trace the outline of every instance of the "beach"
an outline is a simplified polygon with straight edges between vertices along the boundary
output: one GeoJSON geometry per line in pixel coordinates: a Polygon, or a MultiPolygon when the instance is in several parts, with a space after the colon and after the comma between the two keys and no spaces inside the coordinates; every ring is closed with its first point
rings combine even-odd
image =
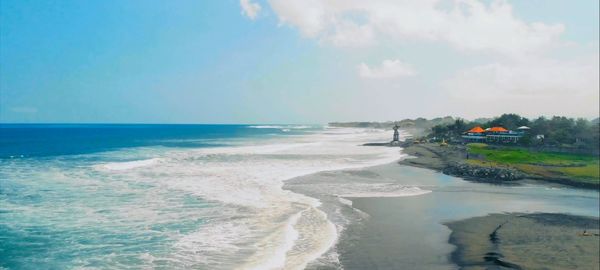
{"type": "Polygon", "coordinates": [[[0,170],[3,180],[0,195],[0,266],[10,269],[32,269],[41,264],[54,269],[87,268],[250,269],[456,269],[461,263],[453,253],[460,246],[476,245],[478,241],[448,241],[464,225],[452,226],[453,222],[500,213],[559,213],[598,218],[598,191],[523,181],[513,185],[468,181],[429,169],[399,164],[409,157],[400,147],[362,146],[369,141],[388,141],[390,133],[384,130],[277,125],[230,126],[94,126],[17,128],[6,131],[15,133],[10,142],[17,147],[3,149],[0,170]],[[103,134],[103,143],[92,149],[77,136],[81,134],[103,134]]]}
{"type": "MultiPolygon", "coordinates": [[[[399,159],[399,149],[361,147],[362,143],[371,139],[383,140],[388,134],[382,130],[352,129],[335,129],[302,125],[51,125],[47,126],[15,126],[2,130],[1,142],[12,147],[0,148],[0,268],[17,269],[34,269],[41,264],[53,269],[88,268],[112,269],[135,268],[202,269],[302,269],[316,259],[335,265],[337,261],[335,256],[323,257],[338,241],[339,231],[332,219],[324,211],[326,204],[313,197],[283,189],[284,181],[318,172],[360,168],[389,163],[399,159]],[[89,138],[97,139],[98,145],[90,145],[89,138]]],[[[375,192],[370,184],[329,190],[337,193],[376,196],[397,187],[382,186],[375,192]]]]}
{"type": "Polygon", "coordinates": [[[503,267],[517,269],[600,269],[599,249],[599,222],[597,218],[559,214],[537,213],[532,214],[512,213],[504,214],[492,214],[485,216],[450,222],[446,224],[452,231],[449,241],[458,247],[452,254],[452,258],[462,269],[486,269],[496,267],[503,267]]]}
{"type": "MultiPolygon", "coordinates": [[[[452,222],[499,213],[565,213],[598,219],[598,192],[561,186],[541,185],[535,182],[524,182],[518,185],[501,185],[468,181],[427,169],[401,165],[394,163],[359,169],[323,172],[286,181],[284,188],[319,199],[322,203],[321,208],[338,228],[339,238],[335,246],[323,258],[338,258],[339,265],[329,263],[324,259],[318,260],[309,265],[308,269],[384,269],[455,269],[461,264],[457,257],[453,255],[457,243],[449,240],[453,232],[465,227],[461,225],[447,226],[452,222]],[[352,187],[362,187],[367,185],[372,187],[371,194],[353,194],[352,187]],[[340,191],[341,187],[346,194],[332,194],[332,190],[340,191]]],[[[467,245],[477,245],[477,242],[466,239],[467,245]]],[[[568,254],[573,255],[576,250],[567,250],[568,254]]],[[[546,250],[547,246],[539,246],[539,250],[546,250]]],[[[597,259],[587,256],[587,262],[597,259]]],[[[592,251],[597,251],[597,246],[592,246],[592,251]]]]}
{"type": "Polygon", "coordinates": [[[600,1],[432,0],[250,0],[206,1],[0,0],[0,270],[75,269],[80,270],[129,269],[186,270],[322,270],[600,269],[600,1]]]}

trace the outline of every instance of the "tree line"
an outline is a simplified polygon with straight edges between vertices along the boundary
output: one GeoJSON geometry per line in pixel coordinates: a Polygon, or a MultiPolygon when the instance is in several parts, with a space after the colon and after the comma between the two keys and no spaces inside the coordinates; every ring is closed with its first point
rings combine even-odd
{"type": "Polygon", "coordinates": [[[600,124],[598,118],[592,121],[581,118],[575,119],[562,116],[554,116],[550,118],[540,117],[531,120],[516,114],[505,114],[488,121],[467,121],[463,119],[456,119],[452,124],[441,124],[433,126],[428,136],[430,138],[445,139],[449,141],[453,141],[460,140],[460,136],[466,131],[474,127],[479,126],[485,128],[497,126],[501,126],[510,130],[515,130],[522,126],[526,126],[530,128],[519,141],[519,144],[525,146],[537,146],[570,147],[577,148],[598,149],[600,141],[600,124]]]}

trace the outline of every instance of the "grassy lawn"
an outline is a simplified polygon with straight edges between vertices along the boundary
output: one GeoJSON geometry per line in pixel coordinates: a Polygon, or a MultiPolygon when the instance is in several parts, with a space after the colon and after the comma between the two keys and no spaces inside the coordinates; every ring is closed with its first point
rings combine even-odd
{"type": "Polygon", "coordinates": [[[600,162],[598,157],[589,155],[568,154],[564,153],[534,152],[522,149],[512,148],[495,148],[489,147],[485,144],[468,144],[469,152],[475,154],[485,157],[485,161],[469,161],[474,163],[480,162],[482,166],[486,164],[493,165],[500,165],[511,166],[521,170],[527,173],[548,177],[557,177],[564,176],[579,181],[593,183],[600,183],[600,162]]]}

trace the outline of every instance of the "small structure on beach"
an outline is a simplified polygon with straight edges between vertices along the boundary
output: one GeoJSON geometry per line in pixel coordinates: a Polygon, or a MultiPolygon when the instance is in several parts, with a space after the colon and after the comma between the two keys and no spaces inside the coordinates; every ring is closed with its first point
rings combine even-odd
{"type": "Polygon", "coordinates": [[[393,140],[389,143],[392,145],[396,145],[400,143],[399,138],[399,130],[398,132],[399,127],[396,123],[395,126],[393,128],[394,132],[393,136],[393,140]]]}
{"type": "Polygon", "coordinates": [[[463,133],[462,137],[463,141],[468,142],[477,142],[500,143],[517,143],[519,140],[526,132],[530,128],[526,127],[521,127],[516,131],[512,131],[500,126],[491,127],[484,129],[479,126],[477,126],[463,133]]]}

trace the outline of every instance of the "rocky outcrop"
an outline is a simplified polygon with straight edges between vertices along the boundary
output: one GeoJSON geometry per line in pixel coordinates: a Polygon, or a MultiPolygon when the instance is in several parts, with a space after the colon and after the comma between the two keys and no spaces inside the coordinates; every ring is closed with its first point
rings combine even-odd
{"type": "Polygon", "coordinates": [[[509,168],[497,167],[485,167],[479,166],[463,163],[449,163],[442,171],[443,173],[449,175],[465,178],[470,178],[479,180],[496,181],[513,181],[525,178],[524,174],[514,169],[509,168]]]}

